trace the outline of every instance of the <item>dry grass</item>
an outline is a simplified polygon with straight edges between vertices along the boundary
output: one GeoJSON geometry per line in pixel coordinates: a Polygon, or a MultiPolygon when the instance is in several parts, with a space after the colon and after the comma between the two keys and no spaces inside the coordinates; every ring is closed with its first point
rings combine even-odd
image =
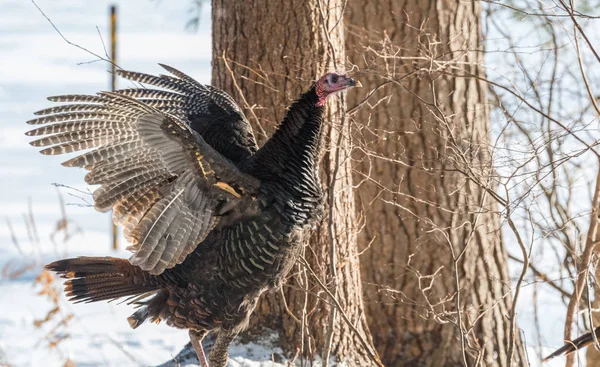
{"type": "MultiPolygon", "coordinates": [[[[33,285],[40,290],[37,293],[41,302],[50,302],[50,308],[42,318],[34,320],[33,324],[36,329],[47,330],[36,344],[35,347],[43,347],[60,354],[64,367],[74,367],[75,365],[68,355],[64,355],[57,347],[69,340],[70,336],[69,328],[74,318],[73,314],[65,310],[64,300],[59,296],[63,289],[55,280],[55,276],[44,269],[33,281],[33,285]]],[[[37,228],[31,200],[28,201],[27,212],[23,214],[23,220],[27,233],[26,241],[30,244],[32,249],[31,253],[26,253],[20,243],[19,238],[14,231],[10,219],[6,218],[6,222],[10,235],[12,244],[22,258],[9,261],[0,269],[0,280],[16,280],[23,277],[27,272],[41,268],[41,243],[37,228]]],[[[74,235],[83,231],[67,217],[65,205],[61,193],[57,190],[60,206],[60,215],[52,231],[41,238],[49,238],[56,252],[65,252],[67,242],[74,235]]],[[[12,366],[4,357],[0,349],[0,367],[7,367],[12,366]]]]}
{"type": "MultiPolygon", "coordinates": [[[[70,338],[69,325],[73,318],[73,313],[65,312],[61,306],[61,299],[60,297],[61,287],[54,282],[55,275],[45,270],[35,279],[34,283],[42,288],[37,294],[50,302],[53,306],[46,314],[43,319],[34,320],[34,327],[41,328],[46,325],[51,325],[50,329],[46,333],[43,338],[47,348],[52,350],[70,338]]],[[[68,358],[65,363],[69,362],[68,358]]]]}

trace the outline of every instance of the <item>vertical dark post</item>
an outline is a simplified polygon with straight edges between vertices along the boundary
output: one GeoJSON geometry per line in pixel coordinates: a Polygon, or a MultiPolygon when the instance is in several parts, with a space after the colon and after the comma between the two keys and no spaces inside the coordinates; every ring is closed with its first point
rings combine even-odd
{"type": "MultiPolygon", "coordinates": [[[[117,50],[116,51],[117,37],[117,13],[115,5],[111,5],[110,10],[110,44],[111,76],[111,91],[114,91],[116,88],[116,66],[117,60],[116,56],[117,50]]],[[[112,236],[112,244],[113,250],[118,250],[118,233],[116,224],[112,223],[112,218],[111,216],[112,236]]]]}

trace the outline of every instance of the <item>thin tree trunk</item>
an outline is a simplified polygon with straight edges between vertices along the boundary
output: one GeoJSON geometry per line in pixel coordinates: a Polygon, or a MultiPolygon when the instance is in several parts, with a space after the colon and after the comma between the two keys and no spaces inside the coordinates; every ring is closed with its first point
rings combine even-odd
{"type": "MultiPolygon", "coordinates": [[[[312,84],[313,80],[328,71],[343,68],[344,52],[344,34],[341,0],[266,1],[213,0],[213,85],[223,89],[239,100],[253,126],[260,145],[283,117],[286,107],[312,84]]],[[[357,334],[342,319],[340,312],[336,312],[332,320],[331,300],[306,269],[299,265],[281,292],[263,297],[252,318],[250,332],[266,327],[279,331],[282,348],[292,354],[300,350],[303,356],[333,357],[348,361],[350,365],[365,366],[370,364],[368,354],[361,341],[371,343],[364,316],[358,259],[351,168],[349,159],[348,124],[342,124],[346,104],[342,94],[329,101],[323,136],[327,148],[322,159],[322,180],[327,204],[326,216],[305,252],[311,267],[330,292],[336,294],[344,313],[356,328],[357,334]],[[334,185],[335,195],[330,197],[334,185]]]]}
{"type": "MultiPolygon", "coordinates": [[[[364,86],[362,94],[349,94],[349,108],[362,102],[370,90],[380,88],[353,116],[358,126],[355,136],[362,146],[355,182],[360,182],[358,203],[366,222],[359,241],[365,249],[361,259],[368,322],[376,345],[383,360],[388,366],[509,366],[509,358],[511,291],[505,252],[501,241],[499,216],[492,194],[488,112],[485,83],[475,78],[452,76],[470,74],[484,76],[479,1],[429,0],[383,1],[349,0],[346,20],[348,37],[346,43],[350,60],[360,60],[359,66],[367,75],[359,77],[364,86]],[[458,170],[468,173],[480,182],[475,183],[458,170]]],[[[514,366],[522,364],[524,355],[519,336],[515,335],[514,366]]]]}

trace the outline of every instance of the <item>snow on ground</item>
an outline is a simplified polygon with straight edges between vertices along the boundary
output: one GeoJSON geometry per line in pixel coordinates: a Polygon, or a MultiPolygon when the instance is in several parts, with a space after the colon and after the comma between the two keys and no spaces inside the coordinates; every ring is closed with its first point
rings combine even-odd
{"type": "MultiPolygon", "coordinates": [[[[14,280],[0,276],[0,365],[23,366],[62,366],[68,357],[78,366],[141,366],[154,365],[174,357],[188,341],[187,332],[162,325],[144,325],[136,330],[131,330],[125,318],[133,312],[131,306],[111,304],[95,304],[75,305],[67,303],[62,295],[60,301],[62,316],[73,313],[68,328],[48,335],[56,337],[68,332],[69,337],[50,350],[45,337],[56,324],[60,316],[37,329],[33,321],[43,319],[54,304],[37,294],[42,287],[33,285],[33,279],[41,272],[41,265],[64,256],[93,255],[128,257],[125,251],[113,252],[109,250],[109,217],[88,207],[66,206],[67,214],[73,228],[78,227],[82,231],[65,242],[58,234],[55,247],[50,238],[61,215],[57,191],[50,183],[54,182],[85,190],[82,171],[62,167],[59,163],[68,158],[43,156],[27,144],[30,139],[23,134],[32,127],[23,122],[34,117],[32,112],[49,106],[46,96],[70,93],[94,93],[108,88],[109,78],[106,64],[102,62],[89,63],[94,57],[66,43],[29,0],[0,0],[0,184],[0,272],[9,264],[12,271],[35,261],[36,267],[14,280]],[[29,242],[24,217],[30,198],[40,243],[29,242]],[[13,247],[9,223],[21,249],[13,247]]],[[[199,33],[186,33],[183,28],[191,16],[189,1],[169,2],[143,0],[111,1],[117,4],[119,12],[119,32],[118,63],[125,68],[155,73],[161,71],[158,62],[167,63],[185,71],[202,82],[210,82],[210,22],[208,8],[203,12],[199,33]]],[[[68,39],[104,56],[101,33],[105,42],[108,38],[107,26],[109,1],[69,0],[65,1],[37,0],[38,4],[68,39]]],[[[73,191],[62,189],[62,194],[66,203],[82,204],[81,200],[70,195],[73,191]]],[[[130,85],[120,80],[121,86],[130,85]]],[[[88,199],[87,195],[75,193],[88,199]]]]}
{"type": "MultiPolygon", "coordinates": [[[[276,334],[268,334],[268,331],[264,337],[252,344],[243,344],[236,340],[230,345],[228,367],[287,367],[293,364],[282,357],[282,352],[280,348],[274,346],[277,338],[276,334]]],[[[195,352],[189,343],[178,355],[171,360],[157,367],[194,367],[199,365],[195,352]]],[[[206,339],[204,345],[205,350],[209,351],[214,341],[210,335],[206,339]]],[[[317,362],[312,366],[317,367],[321,366],[320,362],[317,362]]]]}
{"type": "Polygon", "coordinates": [[[131,312],[131,307],[101,304],[81,305],[72,305],[61,301],[64,314],[74,313],[75,317],[68,325],[69,338],[55,349],[48,349],[44,336],[57,322],[50,322],[40,330],[32,326],[35,320],[43,319],[48,311],[54,306],[37,295],[30,279],[25,280],[6,282],[0,286],[0,303],[4,306],[0,322],[0,345],[3,351],[5,361],[15,366],[61,366],[69,358],[78,366],[125,366],[129,365],[146,366],[174,356],[187,341],[187,332],[163,326],[143,325],[137,330],[132,330],[125,319],[131,312]]]}

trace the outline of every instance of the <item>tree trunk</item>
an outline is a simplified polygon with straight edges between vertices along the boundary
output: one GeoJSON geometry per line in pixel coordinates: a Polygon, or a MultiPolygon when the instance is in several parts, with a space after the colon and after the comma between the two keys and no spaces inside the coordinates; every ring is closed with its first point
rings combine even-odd
{"type": "MultiPolygon", "coordinates": [[[[496,204],[490,196],[493,189],[489,147],[490,143],[486,83],[465,74],[484,76],[479,1],[422,0],[389,1],[349,0],[346,16],[347,34],[346,46],[350,60],[360,60],[359,67],[366,75],[359,77],[364,87],[360,93],[349,94],[349,108],[360,104],[372,89],[380,88],[352,115],[358,127],[353,133],[362,153],[353,157],[358,160],[355,182],[360,183],[357,202],[367,222],[358,239],[365,251],[361,258],[368,324],[383,362],[390,366],[508,366],[511,294],[505,251],[501,242],[500,221],[496,204]],[[480,183],[467,179],[462,172],[470,172],[480,183]]],[[[521,365],[524,360],[519,336],[515,335],[514,365],[521,365]]]]}
{"type": "MultiPolygon", "coordinates": [[[[332,312],[331,300],[306,269],[299,265],[281,292],[265,296],[257,307],[251,321],[250,333],[264,327],[279,331],[282,348],[293,355],[299,350],[304,357],[332,357],[348,361],[350,365],[365,366],[371,364],[364,341],[370,345],[370,338],[364,315],[358,260],[351,169],[349,158],[350,148],[348,139],[340,139],[340,135],[348,137],[349,126],[343,123],[346,103],[342,94],[329,100],[322,138],[327,146],[321,161],[322,178],[327,206],[326,215],[305,251],[311,267],[330,292],[336,294],[344,313],[356,328],[356,333],[343,321],[339,312],[332,312]]],[[[344,52],[344,35],[341,0],[266,1],[213,0],[213,85],[223,89],[239,100],[253,126],[260,146],[282,119],[287,106],[318,77],[328,71],[343,68],[344,52]]]]}

